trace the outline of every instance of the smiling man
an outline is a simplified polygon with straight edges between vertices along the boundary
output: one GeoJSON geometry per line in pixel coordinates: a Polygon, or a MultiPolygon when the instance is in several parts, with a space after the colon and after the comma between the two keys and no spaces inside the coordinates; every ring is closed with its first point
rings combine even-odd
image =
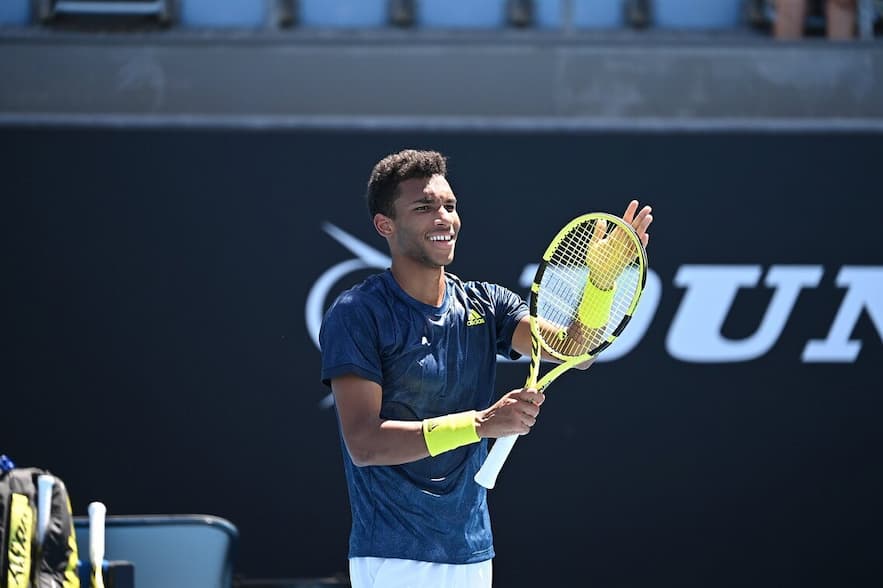
{"type": "MultiPolygon", "coordinates": [[[[531,341],[527,308],[520,296],[497,284],[462,280],[444,270],[453,259],[461,224],[455,195],[446,178],[446,161],[438,152],[407,150],[385,157],[373,167],[366,195],[375,230],[387,241],[391,256],[391,269],[371,277],[339,296],[326,314],[320,334],[323,382],[332,387],[341,432],[345,470],[352,513],[349,549],[351,583],[355,588],[426,587],[487,588],[491,586],[493,547],[485,490],[472,480],[487,455],[487,439],[530,432],[545,396],[532,389],[511,390],[495,401],[496,354],[529,354],[531,341]]],[[[626,210],[645,233],[650,218],[648,206],[635,217],[636,201],[626,210]]]]}

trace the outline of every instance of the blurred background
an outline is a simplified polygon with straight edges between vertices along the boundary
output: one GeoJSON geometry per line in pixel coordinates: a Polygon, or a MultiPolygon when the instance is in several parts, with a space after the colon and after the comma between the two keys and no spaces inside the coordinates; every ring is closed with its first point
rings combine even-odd
{"type": "MultiPolygon", "coordinates": [[[[349,513],[335,415],[319,376],[318,323],[336,294],[385,266],[386,244],[374,233],[362,196],[373,163],[406,146],[445,152],[463,223],[454,274],[503,284],[526,295],[536,261],[555,230],[580,212],[621,212],[633,196],[654,206],[648,288],[634,324],[589,372],[567,374],[554,385],[534,433],[516,448],[489,499],[496,540],[496,586],[883,586],[882,362],[883,358],[883,241],[876,216],[883,157],[883,8],[880,1],[650,0],[0,0],[0,158],[4,252],[0,449],[19,464],[46,467],[66,482],[78,516],[92,499],[106,502],[109,514],[207,513],[225,518],[239,529],[234,582],[243,586],[345,584],[349,513]]],[[[499,390],[522,385],[527,364],[499,362],[499,390]]]]}

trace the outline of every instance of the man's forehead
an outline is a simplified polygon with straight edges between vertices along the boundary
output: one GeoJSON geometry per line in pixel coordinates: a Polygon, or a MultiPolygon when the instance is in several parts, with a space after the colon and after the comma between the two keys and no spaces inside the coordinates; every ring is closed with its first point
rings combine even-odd
{"type": "Polygon", "coordinates": [[[445,177],[439,174],[432,176],[424,189],[424,193],[432,193],[443,196],[451,196],[453,195],[451,187],[445,177]]]}
{"type": "Polygon", "coordinates": [[[415,178],[403,181],[400,185],[402,195],[406,195],[414,200],[426,200],[439,198],[446,199],[453,199],[455,198],[452,190],[445,177],[437,174],[429,178],[415,178]]]}

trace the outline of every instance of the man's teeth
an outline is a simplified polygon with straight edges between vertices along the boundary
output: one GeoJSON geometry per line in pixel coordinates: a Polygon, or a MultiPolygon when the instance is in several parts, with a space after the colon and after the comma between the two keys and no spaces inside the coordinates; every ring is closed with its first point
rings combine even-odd
{"type": "Polygon", "coordinates": [[[449,235],[441,235],[439,236],[431,236],[428,238],[432,241],[449,241],[453,238],[449,235]]]}

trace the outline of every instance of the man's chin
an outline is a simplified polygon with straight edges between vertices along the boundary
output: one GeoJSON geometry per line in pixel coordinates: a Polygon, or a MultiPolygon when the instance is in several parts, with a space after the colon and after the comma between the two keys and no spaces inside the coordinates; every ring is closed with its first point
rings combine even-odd
{"type": "Polygon", "coordinates": [[[453,250],[449,255],[444,256],[434,255],[436,256],[427,255],[424,259],[427,264],[433,267],[439,268],[443,268],[453,262],[454,256],[453,250]]]}

